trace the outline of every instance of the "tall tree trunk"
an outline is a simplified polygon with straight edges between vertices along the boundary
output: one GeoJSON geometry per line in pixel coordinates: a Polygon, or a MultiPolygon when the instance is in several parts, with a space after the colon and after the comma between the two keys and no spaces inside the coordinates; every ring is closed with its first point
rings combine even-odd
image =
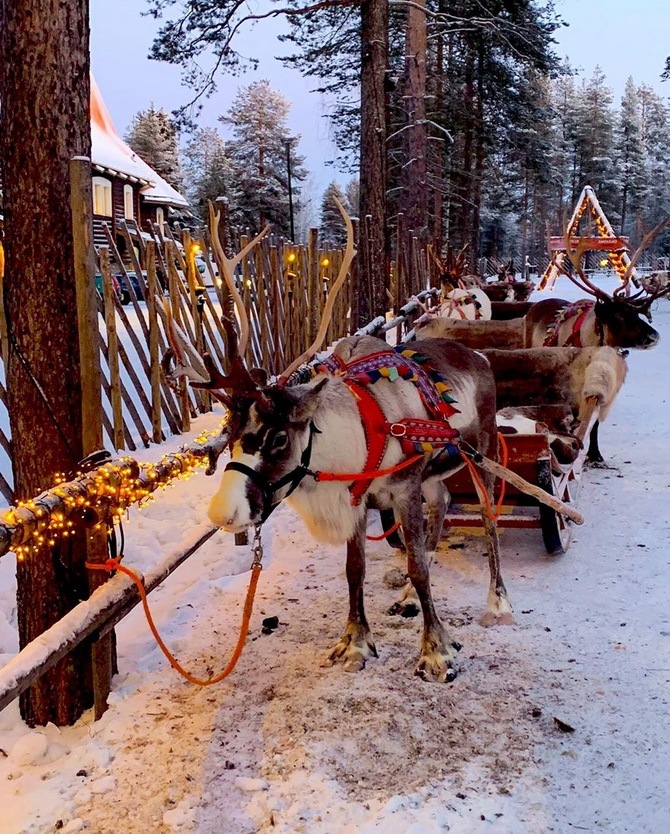
{"type": "Polygon", "coordinates": [[[480,36],[477,47],[477,81],[475,138],[475,164],[473,177],[470,246],[473,259],[478,260],[480,253],[480,219],[485,156],[484,88],[484,44],[480,36]]]}
{"type": "MultiPolygon", "coordinates": [[[[75,282],[86,272],[87,232],[80,222],[83,237],[75,245],[69,172],[72,156],[90,156],[90,97],[88,4],[79,0],[2,0],[0,28],[2,35],[1,123],[6,255],[5,301],[9,336],[9,356],[5,358],[16,499],[28,499],[54,484],[55,473],[72,471],[101,436],[85,437],[89,407],[95,414],[95,374],[88,373],[98,360],[97,321],[84,318],[94,309],[93,280],[75,282]],[[87,400],[83,393],[87,385],[93,393],[87,400]]],[[[17,562],[19,645],[25,646],[89,594],[83,561],[86,554],[85,536],[80,540],[65,539],[53,549],[43,546],[17,562]]],[[[21,698],[21,713],[28,724],[72,724],[93,701],[89,646],[81,646],[38,681],[21,698]]],[[[90,220],[91,184],[88,172],[79,199],[90,220]]]]}
{"type": "Polygon", "coordinates": [[[367,323],[372,317],[383,313],[387,306],[386,293],[389,277],[389,235],[387,225],[387,108],[386,103],[387,95],[386,74],[388,55],[388,6],[386,0],[363,0],[361,7],[361,135],[360,166],[361,218],[358,263],[357,321],[360,326],[367,323]]]}
{"type": "Polygon", "coordinates": [[[425,9],[425,0],[417,0],[408,8],[405,39],[405,69],[404,100],[407,116],[405,138],[406,155],[401,176],[402,190],[401,209],[404,213],[406,226],[413,231],[420,244],[426,242],[428,235],[427,135],[426,118],[426,95],[427,21],[425,9]]]}
{"type": "MultiPolygon", "coordinates": [[[[445,138],[441,136],[438,143],[438,150],[431,154],[434,187],[433,200],[433,216],[432,241],[436,252],[440,252],[443,244],[444,222],[444,197],[445,171],[447,155],[443,150],[445,138]]],[[[444,41],[440,35],[437,40],[435,63],[434,88],[435,104],[434,109],[435,117],[439,120],[445,118],[444,95],[444,41]]]]}

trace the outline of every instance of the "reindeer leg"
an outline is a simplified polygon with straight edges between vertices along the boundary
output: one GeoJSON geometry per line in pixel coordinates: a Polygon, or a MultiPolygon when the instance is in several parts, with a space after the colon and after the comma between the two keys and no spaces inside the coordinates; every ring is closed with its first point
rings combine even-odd
{"type": "MultiPolygon", "coordinates": [[[[483,524],[486,536],[490,575],[490,583],[487,604],[487,610],[479,622],[484,626],[490,626],[500,624],[505,625],[514,624],[512,609],[501,574],[499,540],[496,522],[489,517],[481,495],[482,513],[483,524]]],[[[492,505],[493,505],[493,489],[495,477],[487,473],[482,477],[492,505]]]]}
{"type": "MultiPolygon", "coordinates": [[[[424,482],[422,486],[423,495],[426,500],[427,510],[426,553],[427,564],[429,569],[432,564],[442,531],[447,504],[448,492],[443,482],[438,480],[424,482]]],[[[389,608],[387,613],[391,615],[399,615],[406,618],[419,616],[420,605],[416,590],[409,578],[398,600],[389,608]]]]}
{"type": "Polygon", "coordinates": [[[586,458],[589,462],[597,465],[605,462],[603,457],[599,448],[599,421],[596,421],[591,430],[589,437],[589,445],[586,458]]]}
{"type": "Polygon", "coordinates": [[[344,662],[344,670],[353,672],[362,670],[370,656],[378,657],[364,610],[365,548],[366,515],[365,513],[353,536],[347,543],[347,554],[346,571],[349,590],[349,612],[347,624],[344,634],[322,663],[322,667],[331,667],[341,658],[344,662]]]}
{"type": "Polygon", "coordinates": [[[426,680],[434,680],[438,682],[449,682],[455,679],[457,673],[452,664],[461,645],[453,640],[441,622],[434,607],[430,585],[428,560],[425,549],[425,539],[423,517],[420,496],[420,484],[416,483],[416,487],[398,509],[402,522],[408,556],[408,573],[417,595],[423,612],[424,624],[421,646],[421,657],[414,673],[426,680]]]}

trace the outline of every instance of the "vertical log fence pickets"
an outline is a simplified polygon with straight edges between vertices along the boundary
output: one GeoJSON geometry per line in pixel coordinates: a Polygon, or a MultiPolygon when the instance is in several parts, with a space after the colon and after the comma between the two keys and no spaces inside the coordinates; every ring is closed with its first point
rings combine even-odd
{"type": "MultiPolygon", "coordinates": [[[[227,346],[221,314],[233,315],[230,293],[208,248],[209,233],[174,232],[167,226],[162,230],[152,223],[142,235],[134,225],[120,222],[115,233],[103,223],[104,245],[97,246],[96,262],[102,379],[103,427],[106,447],[112,452],[133,451],[190,430],[192,419],[213,409],[209,392],[185,386],[172,388],[160,367],[168,346],[166,322],[169,312],[196,350],[209,352],[220,367],[226,368],[227,346]]],[[[250,319],[251,333],[246,357],[250,364],[266,368],[271,375],[276,375],[313,342],[328,292],[340,268],[344,252],[319,239],[318,230],[311,229],[305,244],[294,244],[274,235],[267,236],[242,262],[235,277],[250,319]]],[[[427,287],[429,260],[417,248],[410,233],[405,234],[406,245],[401,248],[390,270],[388,299],[393,313],[397,313],[402,299],[427,287]]],[[[353,332],[358,300],[354,280],[356,261],[335,305],[326,344],[353,332]]],[[[13,497],[11,466],[12,441],[4,425],[7,407],[4,384],[0,377],[0,493],[9,504],[13,497]]],[[[395,324],[397,342],[401,340],[411,328],[410,313],[395,324]]],[[[2,285],[0,281],[0,353],[6,355],[6,331],[1,316],[2,285]]],[[[235,252],[250,238],[241,234],[229,242],[235,252]]]]}

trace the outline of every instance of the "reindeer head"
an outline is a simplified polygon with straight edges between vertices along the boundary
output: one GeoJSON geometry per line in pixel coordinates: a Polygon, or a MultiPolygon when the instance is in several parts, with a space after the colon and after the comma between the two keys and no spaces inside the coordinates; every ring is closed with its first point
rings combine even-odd
{"type": "Polygon", "coordinates": [[[642,317],[651,318],[649,309],[652,299],[648,298],[644,305],[636,305],[632,299],[617,296],[616,292],[612,297],[603,292],[596,300],[594,311],[599,325],[603,333],[603,344],[614,347],[648,349],[654,347],[658,342],[660,337],[658,331],[642,317]]]}
{"type": "Polygon", "coordinates": [[[260,396],[254,399],[247,397],[236,398],[231,413],[231,460],[225,468],[218,490],[210,502],[207,515],[213,523],[229,532],[240,532],[252,525],[262,523],[274,508],[300,483],[307,473],[316,428],[313,419],[322,402],[324,391],[330,380],[326,377],[313,384],[288,387],[271,386],[260,391],[260,396]]]}
{"type": "Polygon", "coordinates": [[[438,270],[442,286],[442,290],[445,295],[457,288],[462,288],[462,281],[466,267],[466,255],[467,243],[458,253],[454,253],[453,249],[449,247],[444,257],[439,257],[431,245],[429,248],[430,254],[438,270]]]}
{"type": "Polygon", "coordinates": [[[274,385],[267,385],[267,374],[261,369],[246,369],[243,358],[249,334],[249,319],[234,281],[235,267],[265,233],[267,228],[234,258],[226,258],[218,237],[218,218],[210,204],[211,234],[215,257],[235,303],[240,324],[240,345],[232,322],[224,316],[223,321],[227,336],[229,372],[226,376],[217,368],[209,355],[200,356],[190,347],[184,335],[166,311],[171,350],[177,361],[177,368],[170,373],[172,379],[186,376],[194,387],[205,388],[228,409],[223,430],[227,435],[231,458],[223,473],[219,489],[211,501],[208,512],[212,522],[230,532],[240,532],[254,524],[262,523],[276,505],[295,489],[306,475],[314,436],[318,431],[312,421],[329,381],[328,376],[312,384],[287,387],[292,371],[319,351],[325,337],[337,295],[345,281],[355,254],[352,221],[336,199],[347,228],[347,244],[339,273],[329,292],[318,333],[312,345],[289,366],[274,385]]]}

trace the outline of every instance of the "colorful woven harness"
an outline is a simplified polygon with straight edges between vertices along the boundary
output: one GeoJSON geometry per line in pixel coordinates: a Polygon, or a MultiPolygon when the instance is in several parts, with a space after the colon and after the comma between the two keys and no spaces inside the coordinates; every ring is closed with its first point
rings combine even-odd
{"type": "Polygon", "coordinates": [[[581,336],[581,331],[585,318],[595,308],[595,302],[587,300],[582,300],[571,304],[559,311],[553,321],[549,324],[543,345],[546,347],[557,347],[560,329],[564,323],[574,317],[572,331],[563,346],[570,347],[583,347],[581,336]]]}
{"type": "Polygon", "coordinates": [[[450,312],[455,310],[462,319],[466,319],[466,316],[462,308],[471,305],[474,307],[474,316],[475,320],[481,319],[482,315],[482,306],[480,301],[471,293],[468,294],[459,298],[451,298],[445,297],[442,303],[450,306],[450,312]]]}
{"type": "Polygon", "coordinates": [[[355,397],[366,438],[367,456],[364,472],[373,476],[368,480],[358,480],[351,485],[352,504],[358,505],[374,478],[386,451],[389,436],[398,439],[405,454],[429,454],[439,448],[451,455],[459,455],[458,442],[460,433],[449,425],[449,418],[458,411],[454,406],[455,400],[449,395],[449,388],[440,374],[431,367],[427,357],[401,344],[394,349],[384,350],[347,364],[336,354],[313,366],[313,374],[326,373],[339,376],[355,397]],[[429,415],[429,419],[406,418],[395,422],[389,422],[369,387],[381,379],[387,379],[390,383],[400,379],[414,383],[429,415]]]}

